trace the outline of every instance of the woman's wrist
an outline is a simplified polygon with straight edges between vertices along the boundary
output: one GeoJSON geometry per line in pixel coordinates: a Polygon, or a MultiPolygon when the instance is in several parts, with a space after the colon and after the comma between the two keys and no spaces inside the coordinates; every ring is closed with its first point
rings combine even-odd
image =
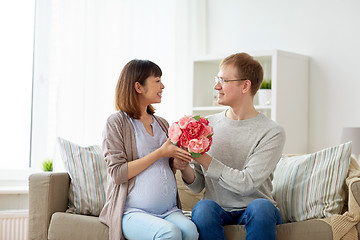
{"type": "Polygon", "coordinates": [[[180,170],[182,175],[182,177],[186,184],[191,184],[193,183],[195,179],[195,175],[193,169],[190,165],[186,165],[188,166],[183,170],[180,170]]]}
{"type": "Polygon", "coordinates": [[[165,157],[165,154],[162,148],[157,148],[159,149],[156,149],[153,153],[157,159],[164,157],[165,157]]]}

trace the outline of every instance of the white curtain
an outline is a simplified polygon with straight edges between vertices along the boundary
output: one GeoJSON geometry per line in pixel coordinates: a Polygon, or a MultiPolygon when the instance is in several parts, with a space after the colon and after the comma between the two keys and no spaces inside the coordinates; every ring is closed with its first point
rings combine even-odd
{"type": "MultiPolygon", "coordinates": [[[[114,91],[118,77],[123,66],[133,58],[148,59],[158,64],[163,70],[163,80],[165,87],[162,104],[156,106],[157,114],[166,118],[170,122],[174,121],[183,114],[189,114],[191,96],[177,91],[188,88],[191,81],[185,69],[189,66],[187,51],[187,2],[179,0],[75,0],[37,0],[37,9],[35,47],[35,64],[34,75],[35,79],[34,96],[32,167],[36,168],[40,167],[40,163],[44,158],[56,156],[56,137],[58,136],[84,146],[95,144],[101,145],[102,139],[102,132],[106,119],[114,111],[114,91]]],[[[62,165],[58,162],[54,162],[55,170],[62,165]]]]}
{"type": "Polygon", "coordinates": [[[1,31],[0,44],[0,79],[1,84],[0,91],[0,148],[1,152],[0,165],[0,182],[3,177],[8,178],[9,169],[27,169],[29,165],[30,133],[32,81],[33,44],[34,32],[34,20],[35,0],[20,0],[18,1],[0,1],[0,27],[1,31]]]}

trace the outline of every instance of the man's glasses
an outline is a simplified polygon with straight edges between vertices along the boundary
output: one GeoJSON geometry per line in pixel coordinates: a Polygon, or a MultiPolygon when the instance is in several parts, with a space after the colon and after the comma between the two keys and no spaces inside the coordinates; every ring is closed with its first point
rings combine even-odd
{"type": "Polygon", "coordinates": [[[215,79],[214,79],[216,84],[219,83],[222,85],[224,82],[238,81],[242,81],[247,80],[246,78],[240,79],[230,80],[226,80],[220,77],[216,76],[215,75],[215,79]]]}

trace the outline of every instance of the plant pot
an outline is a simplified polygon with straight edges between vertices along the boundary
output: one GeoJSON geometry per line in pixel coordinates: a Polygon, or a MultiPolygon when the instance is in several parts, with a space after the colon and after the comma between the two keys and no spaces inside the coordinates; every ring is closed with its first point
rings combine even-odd
{"type": "Polygon", "coordinates": [[[267,106],[271,105],[271,89],[259,89],[258,92],[258,102],[260,106],[267,106]]]}

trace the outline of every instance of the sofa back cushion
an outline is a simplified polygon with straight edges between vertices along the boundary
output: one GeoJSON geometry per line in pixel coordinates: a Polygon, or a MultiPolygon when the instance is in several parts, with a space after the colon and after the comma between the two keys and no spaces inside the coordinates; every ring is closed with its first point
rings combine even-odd
{"type": "Polygon", "coordinates": [[[65,167],[71,179],[69,191],[69,207],[67,211],[71,213],[99,216],[100,212],[104,206],[106,198],[105,191],[107,175],[107,170],[105,161],[104,161],[101,147],[97,145],[93,146],[83,147],[64,139],[58,137],[58,140],[60,152],[65,167]]]}
{"type": "Polygon", "coordinates": [[[351,153],[351,142],[324,149],[320,151],[310,154],[295,156],[285,156],[281,158],[274,173],[273,186],[274,187],[273,194],[274,198],[278,205],[284,222],[292,222],[301,221],[314,218],[321,218],[328,217],[334,214],[340,214],[343,208],[345,201],[345,180],[348,172],[351,153]]]}
{"type": "Polygon", "coordinates": [[[182,179],[180,171],[177,171],[175,177],[176,175],[176,179],[179,196],[181,202],[182,210],[185,211],[191,211],[197,202],[203,198],[203,195],[205,191],[205,189],[199,193],[197,194],[194,193],[190,191],[184,183],[182,179]]]}

